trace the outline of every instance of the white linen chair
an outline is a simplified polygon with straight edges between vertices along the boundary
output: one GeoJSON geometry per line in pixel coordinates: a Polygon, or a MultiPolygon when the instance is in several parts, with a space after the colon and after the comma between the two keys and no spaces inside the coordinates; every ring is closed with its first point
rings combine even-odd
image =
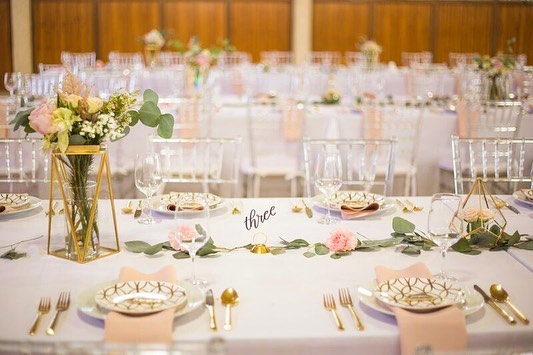
{"type": "Polygon", "coordinates": [[[44,196],[48,190],[43,183],[48,183],[50,180],[50,172],[49,155],[42,152],[43,139],[38,138],[0,138],[0,192],[26,192],[32,194],[44,196]]]}
{"type": "Polygon", "coordinates": [[[404,195],[416,195],[417,191],[417,163],[416,165],[421,122],[425,111],[425,107],[410,107],[395,105],[378,106],[373,104],[363,105],[361,125],[362,124],[363,139],[389,139],[396,137],[398,141],[396,151],[395,171],[394,172],[395,177],[401,176],[405,176],[404,195]]]}
{"type": "Polygon", "coordinates": [[[130,68],[128,69],[138,70],[144,68],[144,59],[142,53],[138,52],[129,53],[125,52],[112,51],[108,53],[109,66],[114,69],[123,69],[130,68]]]}
{"type": "Polygon", "coordinates": [[[261,179],[280,177],[290,182],[290,196],[296,196],[298,178],[301,174],[301,150],[302,138],[305,127],[305,105],[291,100],[279,102],[277,106],[265,105],[253,105],[250,99],[247,108],[247,146],[249,154],[241,166],[241,172],[246,177],[247,191],[247,197],[260,197],[261,179]]]}
{"type": "Polygon", "coordinates": [[[260,54],[260,59],[263,64],[275,67],[291,65],[293,64],[293,56],[292,52],[288,51],[262,51],[260,54]]]}
{"type": "Polygon", "coordinates": [[[304,174],[306,190],[306,196],[311,197],[317,193],[314,190],[315,179],[314,174],[317,155],[322,152],[330,150],[337,150],[340,154],[342,162],[342,171],[343,177],[342,190],[351,190],[355,189],[375,192],[375,188],[379,188],[378,193],[388,196],[392,193],[394,176],[395,159],[397,140],[396,138],[388,139],[356,139],[344,140],[312,139],[304,138],[303,144],[304,150],[304,174]]]}
{"type": "Polygon", "coordinates": [[[81,70],[94,69],[96,65],[96,52],[82,52],[74,53],[76,52],[61,51],[61,61],[64,66],[74,73],[76,73],[81,70]]]}
{"type": "Polygon", "coordinates": [[[168,190],[169,183],[200,185],[202,192],[209,192],[236,197],[239,185],[239,172],[242,138],[173,138],[169,139],[151,138],[151,142],[153,151],[161,154],[164,176],[163,181],[165,185],[159,190],[163,191],[168,190]],[[224,190],[225,187],[229,187],[231,191],[224,190]]]}
{"type": "Polygon", "coordinates": [[[492,184],[489,188],[492,193],[500,193],[511,194],[520,187],[533,188],[533,139],[487,138],[461,138],[452,135],[452,150],[455,193],[460,194],[466,194],[479,176],[484,182],[492,184]]]}

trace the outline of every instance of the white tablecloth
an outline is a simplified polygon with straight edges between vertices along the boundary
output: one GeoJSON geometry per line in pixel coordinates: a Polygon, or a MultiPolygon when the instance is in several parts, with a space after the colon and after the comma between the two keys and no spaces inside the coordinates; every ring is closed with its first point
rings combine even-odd
{"type": "MultiPolygon", "coordinates": [[[[337,330],[330,313],[322,308],[322,294],[327,293],[337,294],[338,288],[347,286],[356,299],[356,285],[368,285],[374,279],[374,267],[381,264],[394,268],[403,268],[417,262],[425,262],[435,273],[440,267],[440,254],[435,250],[415,257],[402,254],[395,247],[375,251],[361,252],[336,260],[327,256],[303,257],[304,250],[290,250],[280,255],[258,255],[242,250],[197,260],[197,274],[209,280],[215,295],[217,320],[222,325],[224,312],[219,297],[224,288],[232,287],[239,291],[240,301],[233,311],[234,331],[209,331],[207,312],[202,308],[175,321],[174,341],[206,341],[214,337],[223,337],[230,354],[322,354],[328,352],[339,354],[366,353],[399,354],[398,328],[394,318],[374,311],[356,301],[355,308],[367,328],[359,333],[345,308],[338,309],[347,329],[342,332],[337,330]]],[[[46,255],[46,237],[20,245],[17,250],[28,252],[28,257],[13,261],[0,259],[0,315],[0,341],[103,341],[104,322],[87,316],[76,309],[76,299],[82,291],[97,283],[117,278],[121,267],[132,266],[145,273],[155,272],[166,264],[177,264],[179,279],[190,277],[190,260],[174,260],[169,251],[153,258],[123,250],[119,254],[85,264],[79,264],[46,255]],[[51,318],[47,315],[36,337],[27,335],[41,296],[50,296],[55,301],[61,291],[71,291],[73,298],[71,309],[61,316],[55,337],[45,335],[44,328],[51,318]]],[[[343,221],[335,227],[320,225],[316,221],[320,214],[315,210],[314,219],[308,219],[304,213],[291,213],[291,199],[242,199],[246,213],[253,209],[260,213],[275,205],[276,214],[258,228],[269,236],[268,244],[277,245],[280,237],[287,239],[303,238],[310,242],[324,242],[333,228],[344,227],[373,239],[388,237],[392,230],[391,221],[394,216],[401,216],[414,222],[421,230],[425,229],[430,198],[416,197],[411,200],[425,207],[424,212],[405,214],[396,209],[361,220],[343,221]]],[[[450,252],[447,258],[448,271],[466,285],[478,284],[486,291],[492,283],[501,283],[511,295],[514,304],[531,318],[533,314],[533,272],[505,251],[494,252],[484,251],[479,255],[473,256],[450,252]]],[[[491,307],[487,306],[467,318],[468,349],[507,349],[533,346],[533,328],[519,324],[510,327],[491,307]]],[[[211,218],[211,235],[217,245],[227,247],[243,245],[251,242],[255,231],[247,231],[243,224],[245,215],[232,215],[226,209],[211,218]]],[[[0,220],[2,246],[47,232],[47,219],[40,209],[16,219],[0,220]]],[[[153,226],[139,225],[131,215],[117,216],[121,244],[130,240],[144,240],[150,243],[164,242],[174,222],[170,219],[153,226]]],[[[509,210],[504,211],[509,220],[509,231],[531,229],[530,211],[521,207],[523,214],[515,215],[509,210]]],[[[115,202],[118,209],[128,202],[120,200],[115,202]]],[[[107,213],[102,204],[100,213],[107,213]]]]}

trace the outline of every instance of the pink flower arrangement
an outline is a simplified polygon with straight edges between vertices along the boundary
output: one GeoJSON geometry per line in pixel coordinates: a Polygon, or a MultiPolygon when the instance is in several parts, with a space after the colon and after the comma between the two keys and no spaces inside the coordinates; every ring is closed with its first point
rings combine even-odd
{"type": "Polygon", "coordinates": [[[182,247],[181,243],[188,242],[192,241],[200,236],[194,228],[190,226],[186,225],[181,225],[177,227],[175,232],[171,231],[168,235],[169,242],[172,248],[178,251],[187,250],[182,247]]]}
{"type": "Polygon", "coordinates": [[[330,251],[334,252],[338,252],[349,251],[354,250],[358,244],[358,240],[355,236],[350,230],[346,229],[339,228],[332,231],[327,241],[326,240],[326,245],[330,251]]]}
{"type": "Polygon", "coordinates": [[[43,104],[31,112],[29,116],[29,124],[35,131],[44,135],[52,134],[57,132],[58,130],[53,121],[53,114],[56,108],[54,102],[48,102],[50,103],[43,104]]]}

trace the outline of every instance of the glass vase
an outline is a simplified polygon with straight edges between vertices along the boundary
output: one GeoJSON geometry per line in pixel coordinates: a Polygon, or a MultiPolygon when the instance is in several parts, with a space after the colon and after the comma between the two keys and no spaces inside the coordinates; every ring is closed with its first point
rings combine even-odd
{"type": "Polygon", "coordinates": [[[157,66],[159,62],[161,47],[153,45],[146,45],[144,50],[145,58],[145,62],[146,66],[153,67],[157,66]]]}

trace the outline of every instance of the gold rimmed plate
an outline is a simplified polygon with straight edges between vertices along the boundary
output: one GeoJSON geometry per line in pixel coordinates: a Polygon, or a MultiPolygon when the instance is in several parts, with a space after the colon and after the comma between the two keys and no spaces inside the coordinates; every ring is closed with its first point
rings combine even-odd
{"type": "Polygon", "coordinates": [[[211,193],[192,193],[192,192],[176,193],[172,192],[168,194],[153,197],[150,202],[151,209],[160,213],[171,215],[175,215],[174,207],[179,200],[181,203],[191,207],[186,210],[177,212],[187,214],[191,213],[193,214],[199,212],[194,207],[199,199],[207,199],[211,211],[215,211],[224,207],[224,200],[220,197],[211,193]]]}
{"type": "MultiPolygon", "coordinates": [[[[380,207],[378,211],[385,211],[394,208],[394,203],[392,200],[388,199],[381,195],[373,193],[369,193],[358,191],[339,191],[333,195],[330,201],[332,211],[340,211],[342,205],[348,205],[355,208],[363,208],[373,203],[378,203],[380,207]]],[[[327,207],[325,195],[320,194],[313,197],[313,201],[316,206],[326,209],[327,207]]]]}
{"type": "Polygon", "coordinates": [[[0,217],[3,216],[11,216],[33,210],[41,206],[42,201],[38,198],[33,196],[29,196],[26,194],[0,194],[3,196],[0,201],[0,205],[12,207],[14,209],[0,213],[0,217]],[[17,198],[13,195],[25,195],[22,199],[14,202],[10,202],[10,198],[17,198]]]}

